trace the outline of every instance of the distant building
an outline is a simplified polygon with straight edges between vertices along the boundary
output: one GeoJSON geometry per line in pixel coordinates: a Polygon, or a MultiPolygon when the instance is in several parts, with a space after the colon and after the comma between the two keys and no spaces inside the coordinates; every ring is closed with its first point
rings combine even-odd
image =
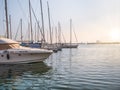
{"type": "Polygon", "coordinates": [[[101,43],[101,41],[97,40],[96,39],[96,43],[101,43]]]}

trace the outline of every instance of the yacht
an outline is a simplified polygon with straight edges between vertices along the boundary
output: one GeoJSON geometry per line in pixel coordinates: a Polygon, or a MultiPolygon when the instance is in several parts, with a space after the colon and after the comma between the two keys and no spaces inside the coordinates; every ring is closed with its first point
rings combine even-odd
{"type": "Polygon", "coordinates": [[[26,63],[30,63],[43,61],[49,57],[52,53],[52,52],[51,50],[41,49],[27,47],[19,46],[21,45],[17,42],[10,39],[4,38],[0,38],[0,64],[15,64],[26,63]]]}
{"type": "Polygon", "coordinates": [[[71,43],[73,44],[67,43],[66,44],[62,44],[62,48],[77,48],[78,46],[78,44],[75,44],[71,43]]]}

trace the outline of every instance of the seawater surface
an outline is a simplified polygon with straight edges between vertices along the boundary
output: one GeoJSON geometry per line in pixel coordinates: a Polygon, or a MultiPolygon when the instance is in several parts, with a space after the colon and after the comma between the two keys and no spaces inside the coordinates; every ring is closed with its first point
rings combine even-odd
{"type": "Polygon", "coordinates": [[[26,64],[20,65],[0,65],[0,90],[120,90],[120,45],[118,44],[112,44],[106,45],[108,44],[100,45],[94,45],[90,44],[92,45],[81,45],[76,49],[64,49],[61,51],[50,56],[49,59],[45,60],[45,62],[41,63],[26,64]]]}

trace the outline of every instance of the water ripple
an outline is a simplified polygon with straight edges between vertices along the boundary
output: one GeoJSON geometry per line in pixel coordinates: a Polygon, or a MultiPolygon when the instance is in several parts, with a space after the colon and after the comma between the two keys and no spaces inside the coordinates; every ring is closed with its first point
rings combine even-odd
{"type": "Polygon", "coordinates": [[[10,66],[8,65],[4,66],[0,66],[0,90],[120,90],[120,45],[80,45],[78,49],[63,49],[62,52],[55,53],[50,57],[43,63],[38,63],[25,65],[19,66],[10,66]]]}

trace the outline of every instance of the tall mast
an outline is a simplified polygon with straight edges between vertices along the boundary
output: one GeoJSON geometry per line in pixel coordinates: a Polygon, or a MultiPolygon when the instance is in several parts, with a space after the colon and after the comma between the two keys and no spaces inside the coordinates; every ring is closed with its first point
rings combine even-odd
{"type": "Polygon", "coordinates": [[[70,46],[72,42],[72,19],[70,19],[70,46]]]}
{"type": "Polygon", "coordinates": [[[37,40],[36,39],[37,35],[36,34],[36,22],[35,24],[35,28],[34,26],[35,30],[35,38],[34,36],[35,39],[35,43],[37,40]]]}
{"type": "Polygon", "coordinates": [[[57,27],[55,27],[55,32],[56,44],[59,42],[57,42],[58,36],[57,27]]]}
{"type": "Polygon", "coordinates": [[[30,23],[28,21],[28,41],[30,41],[30,23]]]}
{"type": "Polygon", "coordinates": [[[59,21],[58,24],[58,34],[59,32],[58,37],[58,41],[60,42],[58,42],[60,45],[61,41],[61,26],[59,21]]]}
{"type": "Polygon", "coordinates": [[[41,13],[42,26],[43,34],[43,42],[45,42],[45,38],[44,27],[44,23],[43,14],[42,1],[43,0],[40,0],[41,13]]]}
{"type": "Polygon", "coordinates": [[[50,16],[49,5],[47,1],[48,11],[48,15],[49,25],[50,37],[50,44],[52,44],[52,35],[51,32],[52,34],[51,29],[51,25],[50,16]]]}
{"type": "Polygon", "coordinates": [[[29,1],[29,9],[30,21],[30,26],[31,38],[32,43],[33,41],[33,32],[32,27],[32,23],[31,10],[31,5],[30,0],[29,1]]]}
{"type": "Polygon", "coordinates": [[[11,15],[9,15],[9,22],[10,28],[9,26],[10,30],[10,34],[9,38],[12,39],[12,34],[11,23],[11,15]]]}
{"type": "Polygon", "coordinates": [[[23,41],[22,29],[22,19],[20,19],[21,27],[21,41],[23,41]]]}
{"type": "Polygon", "coordinates": [[[6,28],[7,38],[9,38],[9,33],[8,22],[8,18],[7,5],[7,0],[5,0],[5,10],[6,22],[6,28]]]}

